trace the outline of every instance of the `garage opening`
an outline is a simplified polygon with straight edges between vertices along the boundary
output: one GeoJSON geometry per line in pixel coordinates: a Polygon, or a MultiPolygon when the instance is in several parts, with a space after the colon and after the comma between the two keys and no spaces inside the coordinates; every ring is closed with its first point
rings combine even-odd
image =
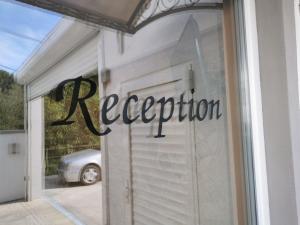
{"type": "MultiPolygon", "coordinates": [[[[64,99],[56,100],[56,88],[44,97],[44,116],[45,120],[44,147],[44,194],[51,202],[83,224],[87,224],[98,225],[102,224],[102,204],[101,161],[100,138],[89,131],[87,126],[81,109],[78,104],[74,113],[69,119],[73,121],[73,124],[62,126],[53,126],[53,122],[67,117],[71,107],[74,89],[74,83],[70,82],[64,86],[63,91],[64,99]]],[[[90,98],[85,101],[94,126],[99,130],[99,93],[97,88],[95,94],[90,98]]],[[[86,96],[90,90],[90,84],[86,82],[82,82],[80,86],[79,97],[86,96]]],[[[98,75],[93,74],[86,77],[98,86],[98,75]]]]}

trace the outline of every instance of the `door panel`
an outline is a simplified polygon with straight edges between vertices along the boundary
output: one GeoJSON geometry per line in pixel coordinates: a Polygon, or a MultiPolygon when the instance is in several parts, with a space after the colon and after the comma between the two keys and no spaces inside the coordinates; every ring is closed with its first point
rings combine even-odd
{"type": "MultiPolygon", "coordinates": [[[[140,224],[155,225],[184,225],[193,224],[194,213],[193,194],[193,188],[191,162],[191,143],[189,134],[189,127],[187,122],[178,122],[177,114],[175,113],[171,120],[163,125],[163,134],[167,136],[163,138],[153,138],[157,135],[158,125],[158,119],[150,124],[145,124],[140,120],[130,126],[130,141],[132,180],[133,224],[140,225],[140,224]]],[[[140,98],[152,96],[156,99],[173,97],[177,98],[178,95],[177,90],[179,81],[143,89],[129,94],[135,94],[140,98]]],[[[159,114],[160,107],[154,107],[153,113],[159,114]]],[[[178,106],[176,106],[174,111],[178,112],[178,106]]],[[[165,114],[169,113],[167,108],[165,114]]],[[[136,111],[133,108],[132,112],[136,111]]]]}

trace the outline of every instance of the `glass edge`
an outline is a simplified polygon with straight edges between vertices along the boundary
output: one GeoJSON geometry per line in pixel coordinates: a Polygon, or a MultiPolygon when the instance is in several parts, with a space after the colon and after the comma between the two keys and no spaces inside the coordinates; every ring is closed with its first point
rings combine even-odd
{"type": "Polygon", "coordinates": [[[244,161],[245,187],[247,202],[247,219],[248,225],[258,225],[257,215],[256,198],[255,177],[253,157],[253,141],[252,136],[251,113],[250,95],[249,78],[247,58],[247,48],[244,13],[244,0],[233,0],[234,6],[235,27],[236,31],[237,59],[238,78],[239,86],[238,88],[239,94],[240,109],[242,137],[243,153],[244,161]]]}

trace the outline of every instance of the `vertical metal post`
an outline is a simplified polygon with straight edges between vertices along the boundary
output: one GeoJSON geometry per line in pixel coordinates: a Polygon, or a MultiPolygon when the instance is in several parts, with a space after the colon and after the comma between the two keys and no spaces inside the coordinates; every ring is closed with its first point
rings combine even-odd
{"type": "Polygon", "coordinates": [[[249,225],[257,225],[256,197],[253,157],[252,133],[251,120],[249,81],[248,69],[247,60],[247,48],[245,28],[244,13],[244,0],[233,0],[234,6],[236,37],[237,53],[237,61],[239,84],[239,90],[241,111],[242,131],[243,151],[245,168],[244,172],[245,176],[247,204],[247,219],[249,225]]]}

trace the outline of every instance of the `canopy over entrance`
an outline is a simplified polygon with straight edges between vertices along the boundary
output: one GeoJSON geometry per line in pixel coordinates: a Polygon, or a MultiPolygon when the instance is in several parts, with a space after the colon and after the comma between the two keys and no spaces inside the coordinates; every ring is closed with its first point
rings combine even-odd
{"type": "Polygon", "coordinates": [[[85,21],[115,29],[129,33],[134,33],[152,21],[165,15],[180,11],[200,8],[207,9],[213,8],[213,9],[222,7],[222,0],[121,0],[123,1],[115,0],[41,0],[16,0],[19,1],[36,6],[80,19],[85,21]]]}

